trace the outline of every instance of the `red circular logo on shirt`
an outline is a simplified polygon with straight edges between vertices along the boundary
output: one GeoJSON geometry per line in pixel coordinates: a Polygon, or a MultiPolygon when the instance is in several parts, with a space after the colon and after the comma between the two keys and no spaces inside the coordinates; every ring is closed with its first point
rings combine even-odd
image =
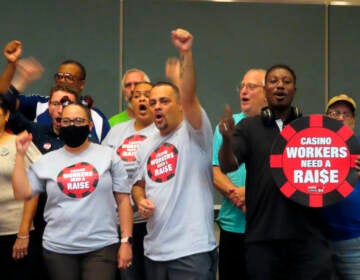
{"type": "Polygon", "coordinates": [[[148,175],[153,181],[161,183],[161,182],[165,182],[169,180],[175,176],[178,157],[178,151],[175,146],[169,143],[162,143],[156,150],[152,152],[147,162],[147,167],[148,175]]]}
{"type": "Polygon", "coordinates": [[[135,161],[135,156],[138,149],[140,143],[146,139],[148,137],[141,135],[134,135],[125,139],[122,144],[117,150],[117,153],[122,160],[127,162],[131,162],[135,161]]]}
{"type": "Polygon", "coordinates": [[[62,192],[68,196],[74,198],[82,198],[87,196],[93,192],[97,186],[99,178],[99,175],[96,169],[91,164],[84,162],[80,162],[65,168],[58,174],[57,181],[59,187],[62,192]]]}

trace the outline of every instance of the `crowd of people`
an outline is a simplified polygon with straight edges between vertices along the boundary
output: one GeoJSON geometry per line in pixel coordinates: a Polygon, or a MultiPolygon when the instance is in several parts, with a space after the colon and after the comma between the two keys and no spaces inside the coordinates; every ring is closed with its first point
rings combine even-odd
{"type": "MultiPolygon", "coordinates": [[[[288,124],[302,117],[301,110],[293,105],[296,89],[296,73],[289,65],[275,64],[268,69],[252,68],[245,73],[238,87],[241,113],[233,113],[228,105],[214,130],[207,115],[198,98],[192,48],[194,36],[184,28],[171,31],[171,39],[179,57],[167,59],[164,80],[153,83],[144,71],[133,67],[124,73],[121,84],[127,108],[108,119],[93,105],[92,99],[83,95],[87,69],[79,62],[71,59],[61,62],[48,95],[25,95],[24,90],[43,75],[43,68],[35,59],[22,59],[22,42],[12,41],[5,46],[4,55],[7,63],[0,78],[0,222],[0,271],[8,279],[80,279],[155,280],[180,279],[195,280],[260,279],[279,280],[284,279],[313,280],[360,279],[360,179],[350,195],[334,204],[319,208],[301,205],[281,193],[271,172],[270,157],[274,141],[288,124]],[[218,216],[214,217],[214,189],[224,197],[218,216]],[[214,218],[220,230],[219,242],[215,238],[214,218]]],[[[324,115],[340,122],[353,131],[355,127],[356,101],[345,93],[329,99],[324,115]]],[[[360,178],[360,155],[353,164],[360,178]]]]}

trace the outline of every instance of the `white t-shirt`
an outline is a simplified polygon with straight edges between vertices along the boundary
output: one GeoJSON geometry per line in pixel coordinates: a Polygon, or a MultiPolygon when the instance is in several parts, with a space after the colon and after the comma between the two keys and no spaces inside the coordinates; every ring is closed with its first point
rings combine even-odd
{"type": "Polygon", "coordinates": [[[116,203],[113,192],[129,193],[130,189],[126,171],[119,158],[111,148],[92,143],[86,150],[78,154],[71,153],[62,148],[46,154],[28,169],[28,176],[34,195],[43,191],[47,192],[47,201],[44,212],[44,218],[47,223],[43,237],[43,244],[44,248],[58,253],[77,254],[90,252],[118,242],[116,203]]]}
{"type": "Polygon", "coordinates": [[[210,123],[204,111],[202,111],[202,128],[196,131],[185,119],[174,132],[164,137],[157,133],[149,138],[144,144],[140,146],[136,155],[139,171],[134,178],[134,183],[138,180],[145,180],[145,187],[146,197],[154,202],[156,208],[152,217],[148,218],[147,233],[144,240],[144,247],[145,255],[154,261],[165,261],[172,260],[198,253],[211,251],[217,247],[214,233],[213,204],[212,148],[212,131],[210,123]]]}

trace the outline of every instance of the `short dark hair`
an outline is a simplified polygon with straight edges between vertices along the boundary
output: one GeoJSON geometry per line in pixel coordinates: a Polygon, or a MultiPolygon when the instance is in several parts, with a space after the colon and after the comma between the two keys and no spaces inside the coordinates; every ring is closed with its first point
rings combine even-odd
{"type": "Polygon", "coordinates": [[[59,83],[55,84],[51,87],[49,97],[50,95],[50,101],[52,97],[55,91],[61,91],[59,90],[72,94],[76,97],[76,101],[79,102],[81,94],[79,89],[71,85],[64,83],[59,83]]]}
{"type": "Polygon", "coordinates": [[[86,114],[90,122],[91,120],[92,122],[91,112],[89,108],[80,102],[74,102],[76,103],[71,103],[65,106],[64,108],[68,107],[69,106],[77,106],[81,108],[86,114]]]}
{"type": "Polygon", "coordinates": [[[86,70],[84,66],[78,61],[70,59],[64,61],[59,65],[73,64],[77,65],[80,69],[80,78],[81,80],[85,80],[86,78],[86,70]]]}
{"type": "Polygon", "coordinates": [[[268,75],[269,75],[269,73],[275,69],[281,68],[279,69],[285,69],[290,72],[293,78],[295,86],[296,84],[296,75],[293,69],[291,69],[288,65],[284,64],[278,64],[274,65],[267,69],[265,76],[265,83],[266,83],[268,75]]]}
{"type": "Polygon", "coordinates": [[[179,89],[176,85],[171,82],[165,81],[160,81],[158,82],[153,85],[153,88],[163,86],[168,86],[172,88],[177,98],[179,99],[180,95],[180,93],[179,89]]]}

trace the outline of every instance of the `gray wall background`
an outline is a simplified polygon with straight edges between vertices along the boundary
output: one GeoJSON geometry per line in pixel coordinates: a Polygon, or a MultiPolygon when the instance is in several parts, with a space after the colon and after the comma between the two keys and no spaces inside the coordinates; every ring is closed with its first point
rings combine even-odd
{"type": "MultiPolygon", "coordinates": [[[[44,76],[27,90],[27,94],[34,93],[47,94],[58,66],[64,59],[76,59],[84,64],[88,73],[84,94],[92,95],[96,104],[109,117],[119,111],[119,83],[121,71],[134,67],[142,69],[147,72],[153,81],[164,80],[164,66],[166,58],[177,54],[170,40],[170,30],[179,27],[189,29],[195,36],[194,51],[198,80],[198,91],[199,97],[214,126],[222,114],[225,104],[230,104],[234,112],[239,110],[239,97],[235,89],[245,71],[253,67],[265,69],[274,64],[285,63],[292,67],[297,75],[297,95],[295,103],[306,114],[323,112],[326,103],[325,40],[325,28],[326,10],[325,5],[224,3],[216,2],[164,0],[64,0],[60,1],[42,0],[31,1],[13,0],[2,3],[0,31],[0,45],[1,49],[9,40],[17,39],[24,43],[24,57],[33,56],[40,61],[45,68],[44,76]],[[123,41],[123,64],[119,66],[121,37],[123,41]],[[121,24],[123,28],[122,38],[120,32],[121,24]]],[[[360,35],[360,6],[329,6],[329,97],[344,92],[352,95],[360,107],[360,85],[358,76],[360,72],[360,35]]],[[[360,131],[360,121],[358,116],[356,133],[360,131]]],[[[4,66],[4,60],[0,58],[0,71],[4,66]]]]}
{"type": "MultiPolygon", "coordinates": [[[[119,53],[119,24],[120,4],[119,0],[63,0],[59,1],[45,0],[28,1],[24,0],[13,0],[11,1],[2,1],[2,7],[0,11],[0,45],[1,51],[7,42],[14,39],[21,40],[23,44],[23,57],[33,56],[44,66],[45,71],[41,79],[31,85],[25,93],[29,94],[36,93],[47,95],[50,88],[53,83],[53,75],[62,61],[69,59],[79,60],[87,68],[87,76],[84,94],[90,94],[95,100],[96,105],[108,116],[118,110],[119,53]]],[[[3,68],[5,61],[1,55],[0,60],[0,72],[3,68]]]]}

